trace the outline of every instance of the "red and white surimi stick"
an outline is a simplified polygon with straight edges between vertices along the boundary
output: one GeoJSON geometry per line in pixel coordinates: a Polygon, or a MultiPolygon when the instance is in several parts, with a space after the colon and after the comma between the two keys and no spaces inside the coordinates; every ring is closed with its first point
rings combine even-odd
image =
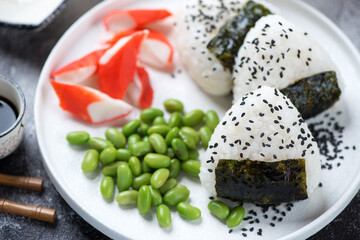
{"type": "Polygon", "coordinates": [[[122,38],[118,41],[110,48],[104,54],[99,61],[98,80],[99,90],[107,94],[111,97],[119,99],[123,99],[127,91],[129,85],[133,80],[135,75],[136,69],[137,58],[139,53],[140,47],[144,39],[148,34],[147,30],[143,30],[122,38]]]}
{"type": "Polygon", "coordinates": [[[62,82],[50,81],[58,97],[60,102],[60,106],[63,110],[67,111],[80,118],[88,122],[98,124],[110,121],[127,116],[132,111],[132,107],[128,104],[122,100],[114,99],[103,93],[95,89],[83,86],[63,83],[62,82]]]}
{"type": "Polygon", "coordinates": [[[106,49],[100,49],[102,50],[97,50],[90,53],[81,58],[70,63],[54,72],[50,74],[51,79],[60,82],[65,82],[73,84],[80,84],[96,74],[98,67],[98,62],[101,57],[106,51],[106,49]]]}
{"type": "Polygon", "coordinates": [[[135,10],[125,10],[113,11],[109,13],[103,18],[103,22],[107,30],[112,32],[116,32],[129,29],[137,29],[143,27],[143,26],[168,17],[172,15],[170,12],[164,9],[137,9],[135,10]]]}
{"type": "Polygon", "coordinates": [[[130,85],[128,89],[128,93],[127,93],[131,101],[137,104],[142,109],[150,107],[152,105],[153,95],[153,89],[150,83],[149,75],[144,67],[138,65],[137,68],[136,74],[134,80],[130,85]]]}

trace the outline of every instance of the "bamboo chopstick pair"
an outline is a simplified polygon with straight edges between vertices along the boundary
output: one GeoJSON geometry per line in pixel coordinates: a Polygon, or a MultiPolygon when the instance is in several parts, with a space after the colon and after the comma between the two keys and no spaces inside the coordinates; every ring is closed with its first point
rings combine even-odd
{"type": "MultiPolygon", "coordinates": [[[[56,210],[49,208],[37,206],[27,205],[14,202],[4,199],[0,198],[0,212],[11,213],[28,217],[43,221],[49,222],[53,223],[55,220],[55,216],[56,210]]],[[[4,175],[6,174],[0,174],[0,184],[21,188],[38,191],[42,191],[43,180],[38,178],[4,175]]]]}

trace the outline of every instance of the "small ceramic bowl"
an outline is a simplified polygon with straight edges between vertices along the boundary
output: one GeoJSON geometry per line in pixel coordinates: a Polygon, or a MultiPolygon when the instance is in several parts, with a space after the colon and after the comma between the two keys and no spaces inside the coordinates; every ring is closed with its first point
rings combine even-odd
{"type": "Polygon", "coordinates": [[[0,159],[4,158],[15,150],[19,145],[22,139],[24,131],[25,117],[25,113],[26,105],[25,98],[23,92],[16,82],[11,80],[7,79],[0,75],[0,99],[4,99],[8,101],[16,109],[13,109],[17,112],[16,116],[16,120],[5,130],[0,132],[0,159]]]}

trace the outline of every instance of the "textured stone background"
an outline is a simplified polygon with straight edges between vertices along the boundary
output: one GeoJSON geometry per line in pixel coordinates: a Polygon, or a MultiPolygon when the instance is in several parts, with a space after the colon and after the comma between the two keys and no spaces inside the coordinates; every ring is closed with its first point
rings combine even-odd
{"type": "MultiPolygon", "coordinates": [[[[18,150],[13,154],[0,162],[0,173],[19,175],[25,175],[43,178],[45,180],[44,191],[40,193],[3,186],[0,186],[0,197],[23,203],[53,207],[57,209],[57,220],[55,224],[45,223],[14,215],[0,213],[0,239],[107,239],[104,235],[92,227],[74,212],[62,198],[53,186],[42,165],[35,135],[33,109],[35,91],[39,75],[46,58],[57,41],[70,25],[85,12],[100,1],[96,0],[69,0],[65,9],[49,26],[38,32],[22,31],[0,27],[0,74],[4,75],[16,80],[25,92],[27,103],[27,120],[25,137],[18,150]]],[[[360,50],[360,0],[304,0],[322,12],[338,25],[360,50]]],[[[360,192],[356,196],[340,215],[326,227],[311,238],[312,240],[323,239],[359,239],[360,233],[360,192]]]]}

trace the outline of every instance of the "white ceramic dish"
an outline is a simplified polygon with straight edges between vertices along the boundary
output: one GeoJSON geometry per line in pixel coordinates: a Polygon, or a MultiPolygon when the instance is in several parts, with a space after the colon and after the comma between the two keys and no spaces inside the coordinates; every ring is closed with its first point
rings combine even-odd
{"type": "MultiPolygon", "coordinates": [[[[323,169],[322,174],[322,187],[317,189],[316,194],[310,199],[289,205],[285,204],[266,210],[251,204],[245,204],[246,215],[251,218],[244,221],[229,234],[229,230],[225,224],[211,216],[206,207],[210,197],[197,180],[191,179],[185,176],[180,176],[180,182],[190,188],[190,203],[202,209],[202,219],[195,222],[184,221],[175,211],[172,211],[172,228],[163,230],[158,224],[153,209],[144,216],[139,215],[135,207],[120,207],[115,200],[105,201],[99,192],[99,185],[102,179],[100,169],[92,174],[83,174],[80,168],[85,149],[70,147],[64,138],[68,132],[79,129],[89,131],[92,136],[103,136],[106,128],[111,125],[116,126],[119,122],[101,126],[91,126],[73,117],[59,108],[56,96],[49,83],[49,75],[52,71],[98,47],[98,43],[106,34],[101,22],[102,17],[112,9],[131,8],[166,8],[174,12],[182,1],[151,0],[135,1],[125,0],[123,1],[106,1],[95,7],[79,19],[61,38],[48,58],[42,71],[37,89],[35,103],[35,117],[36,131],[45,167],[56,188],[73,209],[92,225],[111,238],[120,239],[237,239],[246,233],[247,239],[303,239],[315,233],[335,218],[345,207],[359,190],[360,184],[360,164],[359,159],[360,153],[356,144],[360,142],[360,111],[352,111],[352,103],[360,101],[360,80],[360,58],[356,49],[342,32],[329,20],[317,11],[300,1],[290,0],[276,0],[270,1],[280,10],[281,15],[305,29],[326,48],[341,71],[347,87],[343,92],[340,103],[315,119],[311,119],[309,123],[323,121],[323,126],[334,131],[334,140],[341,141],[338,146],[343,151],[336,153],[331,147],[329,154],[337,155],[334,160],[328,160],[323,156],[322,162],[326,168],[332,165],[332,170],[323,169]],[[334,126],[334,122],[346,127],[342,132],[334,126]],[[260,227],[262,236],[258,235],[260,227]],[[274,228],[270,223],[276,223],[274,228]],[[337,114],[340,109],[342,114],[337,114]]],[[[153,106],[160,107],[165,99],[175,97],[183,101],[187,111],[196,108],[205,110],[214,109],[222,116],[232,103],[230,97],[216,98],[206,95],[187,76],[175,58],[177,65],[174,78],[169,74],[149,69],[152,84],[155,90],[153,106]]],[[[139,112],[134,112],[129,118],[136,117],[139,112]]]]}

